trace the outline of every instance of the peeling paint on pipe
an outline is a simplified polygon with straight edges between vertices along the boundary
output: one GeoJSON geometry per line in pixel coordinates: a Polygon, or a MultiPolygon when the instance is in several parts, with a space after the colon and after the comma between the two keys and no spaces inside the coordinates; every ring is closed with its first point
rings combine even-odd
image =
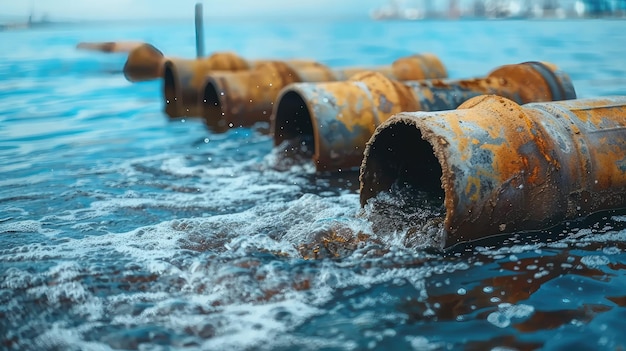
{"type": "Polygon", "coordinates": [[[136,48],[144,44],[143,42],[127,41],[112,41],[110,42],[81,42],[77,45],[77,49],[85,50],[98,51],[108,53],[123,53],[130,52],[136,48]]]}
{"type": "Polygon", "coordinates": [[[208,127],[215,131],[225,131],[230,126],[248,126],[260,121],[269,121],[273,106],[282,88],[291,83],[300,82],[321,82],[345,80],[355,74],[374,70],[386,77],[401,80],[415,80],[437,78],[445,78],[447,74],[445,67],[439,59],[434,55],[426,53],[401,58],[395,61],[391,65],[372,68],[356,67],[333,69],[320,63],[308,61],[270,61],[256,66],[253,70],[237,72],[213,72],[206,76],[206,81],[204,85],[202,104],[204,104],[203,115],[208,127]]]}
{"type": "Polygon", "coordinates": [[[626,207],[626,96],[527,104],[522,106],[508,99],[493,95],[471,98],[456,110],[437,112],[405,112],[395,115],[380,126],[367,144],[360,172],[360,201],[362,206],[379,193],[390,189],[393,184],[407,184],[443,197],[446,210],[444,225],[447,246],[492,235],[517,231],[543,229],[565,220],[585,216],[595,212],[626,207]]]}
{"type": "Polygon", "coordinates": [[[438,111],[456,108],[469,98],[484,94],[496,94],[522,103],[570,99],[577,98],[569,77],[551,63],[527,62],[520,64],[501,66],[484,78],[453,81],[447,80],[414,81],[402,82],[391,80],[383,75],[373,72],[362,73],[345,82],[309,83],[294,83],[282,90],[272,115],[272,130],[275,145],[291,139],[313,140],[314,145],[307,148],[315,151],[312,156],[318,171],[334,171],[358,167],[361,162],[365,145],[377,126],[396,113],[407,111],[438,111]]]}

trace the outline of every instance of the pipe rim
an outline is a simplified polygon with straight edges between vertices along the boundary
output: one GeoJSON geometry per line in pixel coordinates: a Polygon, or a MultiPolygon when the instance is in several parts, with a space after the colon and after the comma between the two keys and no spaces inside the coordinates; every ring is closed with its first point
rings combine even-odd
{"type": "Polygon", "coordinates": [[[210,129],[217,132],[223,132],[229,129],[228,121],[230,120],[230,117],[228,105],[228,100],[225,93],[228,89],[221,84],[219,80],[214,77],[209,75],[204,86],[203,92],[202,109],[202,115],[206,126],[210,129]]]}
{"type": "Polygon", "coordinates": [[[314,114],[311,113],[313,110],[310,102],[297,87],[297,84],[293,84],[284,89],[278,96],[271,118],[271,130],[274,141],[274,145],[277,146],[286,141],[301,138],[301,142],[309,146],[313,146],[308,148],[313,150],[311,156],[316,163],[319,158],[320,152],[320,147],[316,140],[318,140],[319,131],[314,122],[314,114]],[[303,113],[302,118],[294,118],[301,112],[303,113]],[[290,121],[288,116],[294,116],[290,121]],[[289,124],[289,121],[297,122],[289,124]]]}
{"type": "Polygon", "coordinates": [[[169,117],[180,117],[178,105],[179,105],[178,96],[181,96],[180,88],[177,82],[176,76],[177,76],[175,65],[171,60],[167,60],[164,64],[163,79],[163,95],[165,99],[165,111],[169,117]]]}
{"type": "Polygon", "coordinates": [[[558,67],[547,62],[533,61],[523,63],[531,67],[543,77],[551,92],[553,101],[576,99],[576,92],[569,76],[565,73],[558,69],[558,67]]]}

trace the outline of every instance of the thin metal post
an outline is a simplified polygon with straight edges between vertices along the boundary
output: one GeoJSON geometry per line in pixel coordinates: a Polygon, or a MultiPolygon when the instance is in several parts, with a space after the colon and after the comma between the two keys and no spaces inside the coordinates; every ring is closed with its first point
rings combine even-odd
{"type": "Polygon", "coordinates": [[[196,42],[196,49],[197,57],[199,58],[204,56],[204,41],[203,18],[203,8],[202,3],[196,3],[195,8],[195,20],[196,42]]]}

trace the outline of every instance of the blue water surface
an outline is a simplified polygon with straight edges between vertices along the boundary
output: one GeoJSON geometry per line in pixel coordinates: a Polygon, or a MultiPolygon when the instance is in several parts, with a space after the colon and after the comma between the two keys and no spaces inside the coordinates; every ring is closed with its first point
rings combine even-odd
{"type": "MultiPolygon", "coordinates": [[[[75,44],[82,41],[138,40],[151,43],[169,56],[194,57],[193,22],[146,22],[85,24],[0,32],[0,254],[0,349],[13,350],[402,350],[487,350],[491,349],[606,350],[626,349],[626,211],[615,211],[569,222],[543,231],[520,233],[438,251],[405,242],[406,231],[359,206],[357,172],[330,175],[316,174],[314,166],[306,162],[277,167],[279,156],[264,125],[215,134],[196,119],[170,120],[164,115],[160,81],[131,84],[120,74],[126,55],[78,51],[75,44]],[[359,232],[365,239],[339,248],[321,247],[326,254],[312,259],[311,248],[328,243],[320,237],[351,238],[359,232]]],[[[452,78],[482,77],[499,65],[529,61],[550,61],[569,74],[580,97],[626,95],[626,22],[620,20],[536,21],[431,21],[401,22],[294,20],[238,21],[210,20],[205,24],[207,50],[234,51],[247,58],[311,58],[333,66],[383,65],[409,53],[432,52],[440,57],[452,78]]]]}

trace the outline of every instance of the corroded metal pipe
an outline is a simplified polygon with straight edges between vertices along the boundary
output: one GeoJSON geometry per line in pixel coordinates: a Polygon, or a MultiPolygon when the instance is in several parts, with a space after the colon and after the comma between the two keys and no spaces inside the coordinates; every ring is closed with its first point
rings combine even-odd
{"type": "Polygon", "coordinates": [[[130,52],[136,48],[144,44],[145,43],[140,42],[130,41],[112,41],[110,42],[81,42],[77,45],[77,49],[85,50],[98,51],[107,53],[130,52]]]}
{"type": "Polygon", "coordinates": [[[123,71],[124,75],[128,81],[133,82],[147,81],[163,77],[163,70],[164,64],[167,59],[162,52],[152,45],[145,43],[130,51],[124,66],[123,71]]]}
{"type": "Polygon", "coordinates": [[[505,98],[493,95],[471,98],[456,110],[439,112],[405,112],[395,115],[380,126],[367,144],[360,172],[360,200],[362,205],[382,191],[390,189],[393,184],[407,185],[442,196],[446,211],[443,229],[448,245],[496,234],[532,229],[541,229],[565,220],[587,215],[599,211],[626,207],[626,96],[527,104],[522,106],[505,98]]]}
{"type": "Polygon", "coordinates": [[[334,69],[316,62],[304,61],[270,61],[257,66],[254,70],[238,72],[213,72],[206,76],[201,104],[204,104],[203,115],[208,127],[216,131],[224,131],[228,125],[239,126],[248,126],[260,121],[269,121],[274,103],[281,89],[291,83],[300,82],[320,82],[345,80],[358,73],[374,70],[389,78],[400,80],[416,80],[436,78],[445,78],[447,74],[442,62],[433,54],[421,54],[401,58],[395,61],[390,65],[371,68],[353,67],[334,69]]]}
{"type": "Polygon", "coordinates": [[[502,66],[493,71],[485,78],[454,81],[437,80],[398,82],[373,72],[359,73],[347,82],[309,83],[291,84],[281,92],[273,112],[272,127],[275,145],[291,139],[313,140],[314,146],[307,145],[308,150],[314,150],[313,159],[319,172],[358,167],[361,162],[365,144],[377,126],[396,113],[407,111],[436,111],[454,109],[469,98],[484,94],[497,94],[511,99],[519,103],[572,99],[576,97],[570,78],[550,63],[527,62],[519,64],[502,66]]]}
{"type": "Polygon", "coordinates": [[[163,95],[165,99],[165,111],[169,117],[201,116],[200,93],[204,78],[209,72],[222,70],[229,71],[246,70],[251,68],[251,63],[231,52],[215,53],[206,58],[190,60],[188,59],[175,59],[173,58],[166,60],[163,66],[163,95]]]}
{"type": "MultiPolygon", "coordinates": [[[[124,72],[125,76],[129,81],[134,82],[144,81],[164,78],[166,65],[175,66],[174,70],[180,69],[182,71],[200,69],[199,74],[203,76],[210,70],[233,70],[248,69],[257,63],[254,61],[248,62],[234,53],[228,52],[219,52],[200,59],[188,59],[167,57],[159,50],[151,44],[143,43],[130,51],[124,67],[124,72]]],[[[180,79],[186,79],[181,76],[180,79]]]]}

